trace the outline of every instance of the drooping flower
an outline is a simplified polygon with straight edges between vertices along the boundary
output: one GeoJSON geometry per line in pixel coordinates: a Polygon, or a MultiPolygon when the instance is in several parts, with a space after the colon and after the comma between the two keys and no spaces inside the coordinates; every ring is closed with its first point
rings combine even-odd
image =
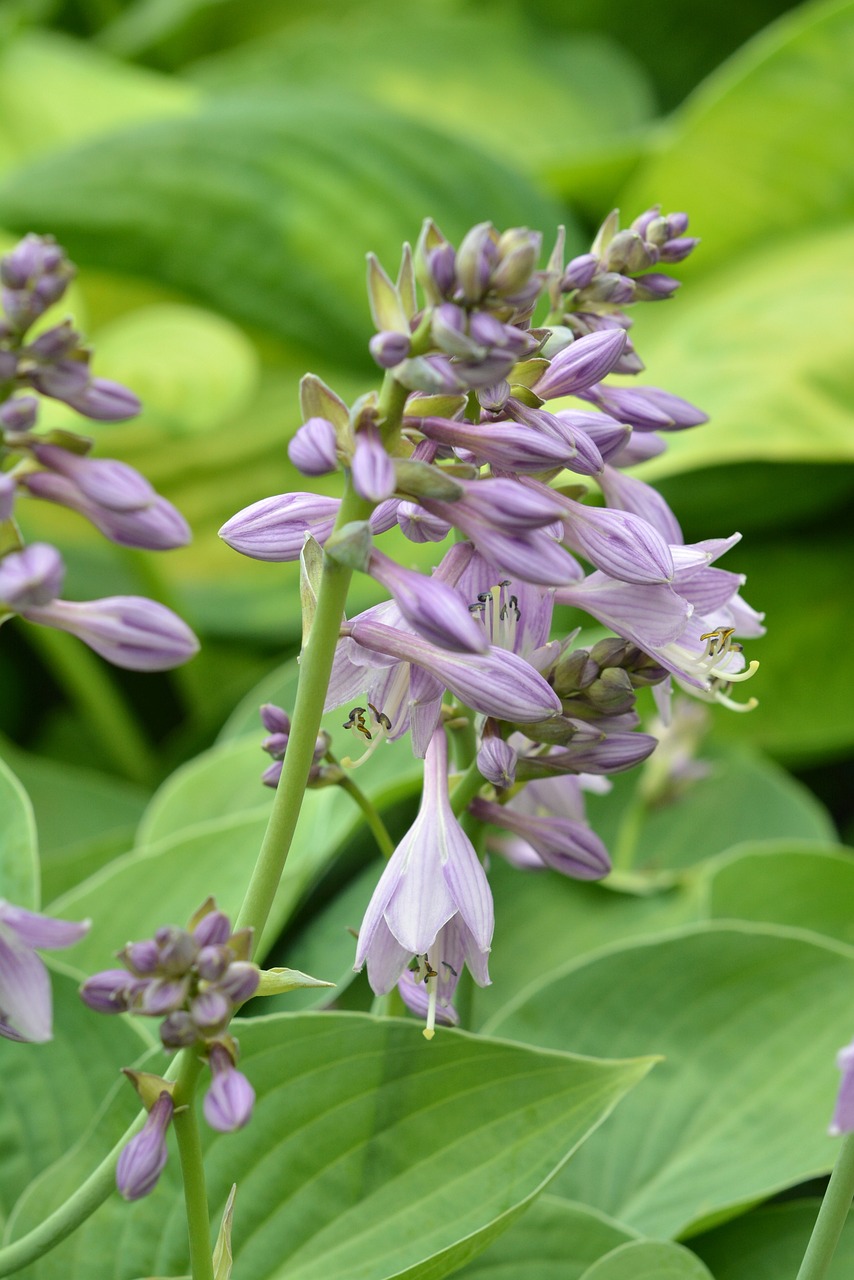
{"type": "Polygon", "coordinates": [[[168,1156],[166,1135],[174,1113],[174,1103],[168,1091],[164,1090],[152,1106],[142,1131],[129,1141],[120,1154],[116,1170],[116,1181],[119,1192],[126,1201],[133,1201],[148,1195],[153,1190],[166,1163],[168,1156]]]}
{"type": "Polygon", "coordinates": [[[52,1033],[52,1000],[48,974],[35,949],[63,949],[73,945],[85,935],[90,926],[88,921],[77,923],[55,919],[21,908],[0,898],[0,1035],[12,1039],[43,1043],[50,1040],[52,1033]]]}
{"type": "Polygon", "coordinates": [[[203,1109],[207,1122],[213,1129],[223,1133],[233,1132],[247,1124],[251,1117],[255,1099],[255,1092],[248,1080],[236,1067],[231,1052],[224,1044],[217,1042],[211,1046],[208,1058],[213,1079],[205,1096],[203,1109]]]}

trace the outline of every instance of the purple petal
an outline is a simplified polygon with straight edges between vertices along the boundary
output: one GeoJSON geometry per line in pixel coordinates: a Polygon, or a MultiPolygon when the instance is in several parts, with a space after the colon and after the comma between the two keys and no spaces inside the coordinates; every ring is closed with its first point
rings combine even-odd
{"type": "Polygon", "coordinates": [[[297,431],[288,445],[288,455],[293,465],[304,474],[310,476],[325,475],[337,469],[337,439],[334,426],[328,419],[321,417],[311,417],[297,431]]]}
{"type": "Polygon", "coordinates": [[[646,652],[676,639],[684,631],[693,608],[667,584],[642,585],[617,581],[597,572],[589,575],[583,582],[556,590],[555,599],[557,603],[573,605],[585,611],[624,638],[630,640],[646,652]]]}
{"type": "Polygon", "coordinates": [[[630,583],[651,584],[669,582],[674,572],[672,555],[664,538],[645,520],[628,512],[590,507],[566,498],[565,530],[570,545],[599,569],[613,578],[630,583]]]}
{"type": "Polygon", "coordinates": [[[627,339],[623,329],[614,329],[581,337],[557,354],[534,388],[541,400],[549,400],[575,393],[598,382],[616,366],[622,354],[627,339]]]}
{"type": "Polygon", "coordinates": [[[120,1154],[116,1170],[117,1188],[125,1200],[133,1201],[149,1194],[156,1184],[168,1157],[166,1133],[174,1112],[174,1105],[168,1092],[163,1091],[151,1109],[143,1130],[128,1143],[120,1154]]]}
{"type": "Polygon", "coordinates": [[[609,507],[637,515],[654,528],[668,544],[681,544],[684,540],[679,523],[663,497],[653,488],[635,477],[627,476],[613,467],[606,466],[599,482],[609,507]]]}
{"type": "Polygon", "coordinates": [[[0,1014],[18,1035],[29,1041],[41,1043],[50,1040],[52,1035],[52,1001],[49,979],[44,965],[29,945],[21,941],[13,930],[0,924],[0,1014]]]}
{"type": "Polygon", "coordinates": [[[56,627],[76,635],[108,661],[126,669],[146,671],[166,670],[188,661],[199,649],[198,641],[188,626],[165,606],[141,597],[119,596],[84,602],[54,601],[46,606],[28,608],[23,614],[29,621],[56,627]]]}
{"type": "Polygon", "coordinates": [[[255,559],[278,562],[299,559],[308,532],[322,544],[331,534],[341,500],[302,492],[267,497],[240,511],[222,526],[218,535],[236,551],[255,559]]]}
{"type": "Polygon", "coordinates": [[[256,1094],[246,1077],[234,1068],[227,1051],[215,1045],[211,1051],[211,1067],[214,1074],[212,1082],[205,1096],[203,1107],[205,1117],[211,1128],[224,1133],[233,1132],[245,1126],[251,1118],[256,1094]]]}
{"type": "Polygon", "coordinates": [[[21,942],[31,947],[47,949],[63,949],[73,945],[86,935],[91,926],[91,921],[75,922],[65,921],[29,911],[0,900],[0,922],[13,930],[21,942]]]}
{"type": "Polygon", "coordinates": [[[358,433],[356,437],[355,449],[351,464],[353,485],[357,493],[366,500],[379,503],[390,497],[394,491],[396,482],[394,464],[377,432],[373,430],[366,430],[358,433]]]}
{"type": "Polygon", "coordinates": [[[369,572],[392,594],[401,613],[418,633],[430,642],[447,649],[477,653],[485,653],[487,646],[483,629],[474,618],[461,597],[443,582],[404,568],[383,553],[373,550],[369,564],[369,572]]]}

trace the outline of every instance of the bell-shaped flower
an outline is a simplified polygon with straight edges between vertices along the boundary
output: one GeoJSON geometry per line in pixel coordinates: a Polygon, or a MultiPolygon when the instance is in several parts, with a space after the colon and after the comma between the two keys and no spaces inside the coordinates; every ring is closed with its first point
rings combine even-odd
{"type": "Polygon", "coordinates": [[[435,731],[425,758],[424,788],[418,815],[389,861],[372,896],[360,929],[355,965],[358,970],[367,962],[369,980],[377,995],[389,991],[413,958],[426,957],[435,976],[444,968],[443,960],[458,969],[445,955],[433,960],[439,933],[453,920],[464,959],[480,986],[488,983],[487,957],[490,949],[494,922],[492,900],[485,873],[473,847],[451,809],[448,791],[446,735],[441,727],[435,731]]]}
{"type": "Polygon", "coordinates": [[[120,1154],[116,1170],[116,1181],[118,1190],[125,1200],[133,1201],[148,1195],[154,1188],[165,1165],[168,1157],[166,1134],[174,1113],[174,1103],[168,1091],[164,1090],[152,1106],[142,1131],[129,1141],[120,1154]]]}
{"type": "Polygon", "coordinates": [[[0,1037],[43,1043],[52,1038],[52,1000],[48,974],[35,949],[62,949],[73,945],[85,935],[89,928],[89,922],[70,922],[51,918],[22,908],[0,899],[0,1037]]]}

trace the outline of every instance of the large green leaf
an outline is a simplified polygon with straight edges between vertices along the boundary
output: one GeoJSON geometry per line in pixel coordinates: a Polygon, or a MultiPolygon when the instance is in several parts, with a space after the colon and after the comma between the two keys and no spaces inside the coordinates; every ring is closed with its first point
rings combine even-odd
{"type": "Polygon", "coordinates": [[[539,1197],[516,1223],[482,1254],[457,1273],[461,1280],[551,1280],[579,1280],[591,1263],[634,1237],[631,1231],[589,1207],[571,1203],[546,1193],[539,1197]]]}
{"type": "MultiPolygon", "coordinates": [[[[642,782],[634,772],[616,776],[612,792],[602,796],[591,794],[585,799],[589,820],[608,846],[620,871],[671,878],[736,844],[749,840],[782,837],[831,841],[835,834],[829,815],[810,792],[772,762],[741,746],[711,746],[699,749],[699,758],[710,766],[708,775],[675,792],[673,798],[650,806],[643,801],[642,782]]],[[[735,717],[734,738],[747,717],[735,717]]],[[[717,719],[722,720],[729,714],[721,708],[717,719]]]]}
{"type": "MultiPolygon", "coordinates": [[[[649,1061],[597,1062],[441,1031],[429,1046],[415,1026],[398,1021],[379,1022],[363,1015],[308,1015],[253,1019],[240,1025],[241,1066],[253,1083],[258,1097],[252,1123],[237,1135],[206,1135],[208,1184],[215,1221],[234,1180],[239,1184],[234,1237],[235,1273],[247,1280],[288,1276],[288,1280],[380,1280],[385,1277],[442,1277],[469,1259],[507,1225],[649,1067],[649,1061]]],[[[172,1276],[186,1272],[186,1231],[174,1158],[154,1195],[129,1207],[110,1201],[68,1242],[28,1271],[33,1280],[102,1280],[150,1275],[172,1276]]]]}
{"type": "Polygon", "coordinates": [[[808,844],[799,847],[796,841],[787,840],[755,845],[738,846],[723,858],[709,866],[701,888],[705,908],[711,919],[740,919],[801,927],[854,947],[854,918],[850,907],[854,896],[854,854],[844,846],[808,844]]]}
{"type": "MultiPolygon", "coordinates": [[[[854,83],[849,73],[854,55],[854,6],[850,0],[829,0],[825,3],[804,5],[758,36],[706,81],[661,135],[659,150],[630,182],[621,202],[626,212],[661,201],[669,208],[687,208],[704,245],[691,266],[692,273],[717,268],[724,257],[738,250],[762,246],[784,233],[799,232],[805,227],[845,222],[854,207],[854,170],[850,163],[849,123],[854,107],[854,83]]],[[[781,279],[779,297],[781,302],[789,284],[781,279]]]]}
{"type": "Polygon", "coordinates": [[[78,980],[58,971],[51,973],[54,1001],[54,1039],[48,1044],[15,1043],[0,1037],[0,1069],[3,1081],[3,1106],[0,1115],[0,1220],[4,1219],[28,1183],[60,1157],[83,1136],[120,1080],[120,1067],[134,1064],[150,1043],[141,1025],[124,1018],[102,1018],[84,1006],[77,993],[78,980]]]}
{"type": "Polygon", "coordinates": [[[37,907],[40,899],[39,866],[37,836],[32,804],[22,785],[6,764],[0,758],[0,897],[30,909],[37,907]]]}
{"type": "Polygon", "coordinates": [[[5,42],[0,53],[0,170],[24,159],[137,121],[182,115],[191,108],[198,95],[192,85],[116,61],[88,45],[54,33],[31,30],[5,42]],[[33,92],[35,86],[50,86],[49,91],[33,92]]]}
{"type": "Polygon", "coordinates": [[[773,926],[712,924],[689,927],[668,937],[618,947],[568,968],[562,976],[545,981],[485,1029],[531,1043],[589,1053],[662,1053],[665,1060],[599,1136],[561,1177],[555,1189],[594,1205],[647,1234],[664,1237],[694,1231],[710,1218],[725,1216],[784,1187],[828,1171],[837,1147],[825,1134],[839,1081],[834,1064],[837,1047],[851,1037],[854,950],[814,936],[773,926]]]}
{"type": "Polygon", "coordinates": [[[583,1275],[581,1280],[713,1280],[708,1270],[696,1256],[678,1244],[668,1242],[648,1241],[633,1241],[619,1246],[610,1253],[593,1264],[583,1275]]]}
{"type": "Polygon", "coordinates": [[[432,8],[411,3],[378,10],[355,5],[311,21],[241,45],[190,68],[188,73],[206,88],[218,90],[283,84],[320,87],[328,85],[333,65],[337,93],[364,93],[402,115],[445,129],[453,136],[468,137],[527,171],[544,172],[566,163],[567,156],[591,156],[648,120],[653,113],[652,93],[640,66],[616,43],[598,36],[556,37],[554,30],[544,32],[510,9],[496,10],[488,19],[463,11],[432,8]],[[494,86],[512,80],[513,95],[495,95],[494,86]]]}
{"type": "Polygon", "coordinates": [[[471,147],[424,126],[400,120],[383,109],[351,100],[291,93],[216,102],[189,118],[130,129],[14,172],[0,190],[0,219],[12,227],[51,227],[78,261],[157,279],[286,340],[335,355],[340,364],[366,366],[366,311],[362,262],[366,251],[377,250],[392,268],[404,239],[414,239],[425,214],[433,213],[453,238],[486,217],[501,225],[523,222],[549,227],[560,221],[559,208],[516,173],[471,147]]]}
{"type": "MultiPolygon", "coordinates": [[[[795,1276],[804,1255],[821,1202],[815,1199],[764,1206],[692,1240],[692,1246],[713,1271],[716,1280],[779,1280],[784,1276],[795,1276]]],[[[849,1280],[854,1270],[854,1217],[848,1218],[825,1280],[849,1280]]]]}

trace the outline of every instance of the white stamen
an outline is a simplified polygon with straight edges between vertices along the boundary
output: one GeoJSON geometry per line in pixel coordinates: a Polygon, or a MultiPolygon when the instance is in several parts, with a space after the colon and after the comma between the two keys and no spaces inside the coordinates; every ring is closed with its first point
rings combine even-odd
{"type": "Polygon", "coordinates": [[[435,1025],[437,994],[437,986],[438,976],[435,972],[426,978],[426,983],[429,995],[428,1005],[427,1020],[426,1025],[422,1033],[425,1039],[432,1040],[435,1034],[435,1025]]]}

